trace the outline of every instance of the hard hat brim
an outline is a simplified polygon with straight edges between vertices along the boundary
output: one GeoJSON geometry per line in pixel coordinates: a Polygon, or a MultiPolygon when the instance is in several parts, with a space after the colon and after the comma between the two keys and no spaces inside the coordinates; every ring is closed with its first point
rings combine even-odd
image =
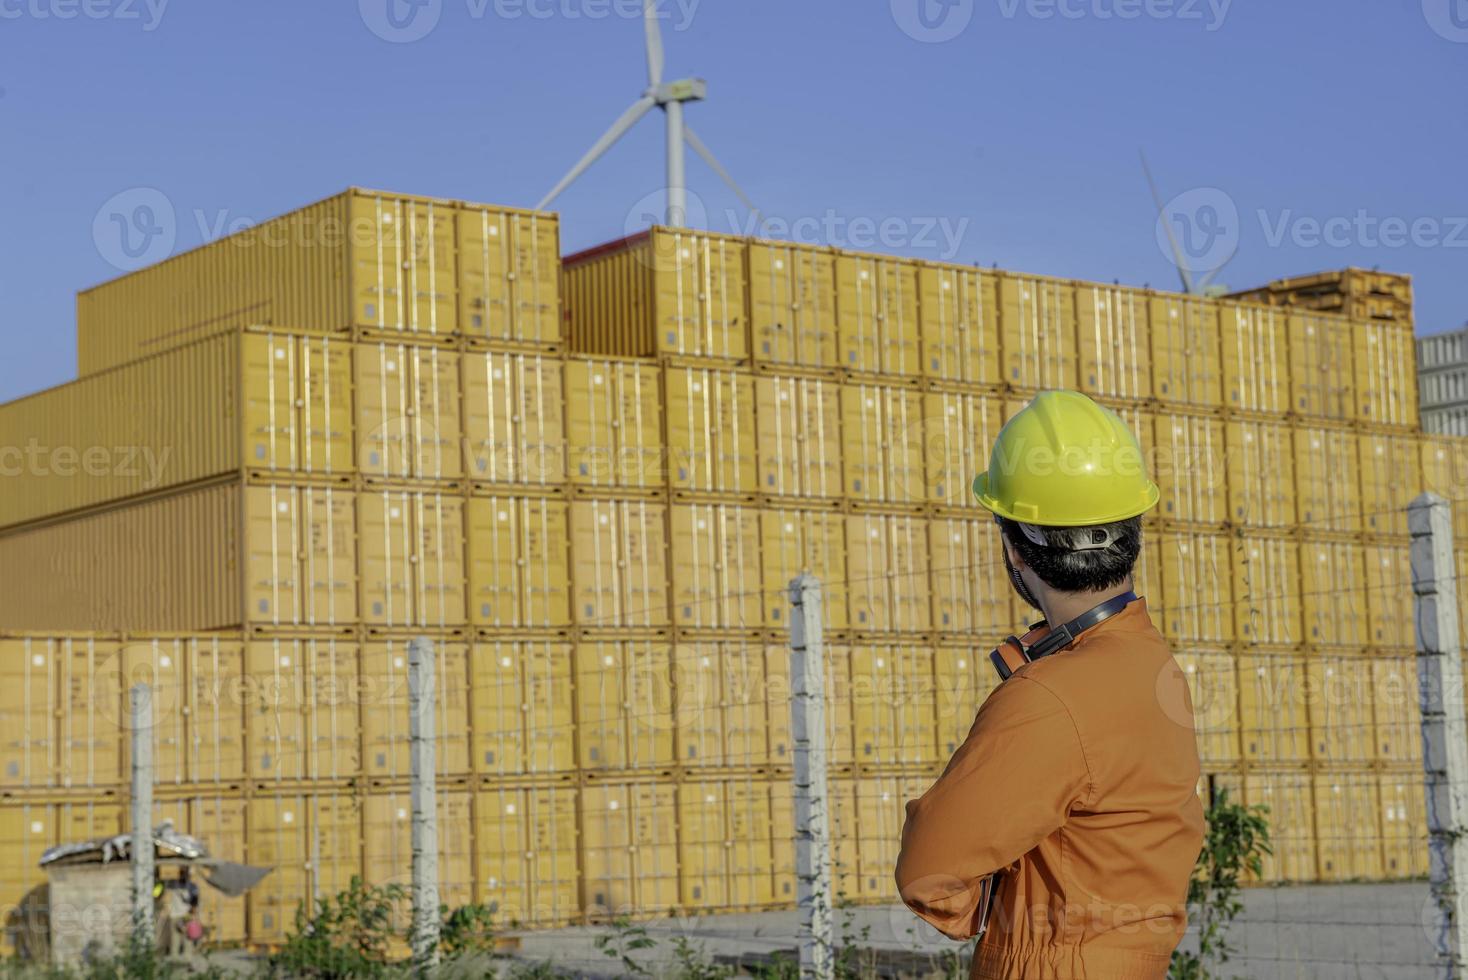
{"type": "Polygon", "coordinates": [[[1083,520],[1058,520],[1039,515],[1019,515],[1014,513],[1000,501],[988,492],[988,472],[981,472],[975,477],[971,490],[980,506],[1001,517],[1019,522],[1055,527],[1082,527],[1113,523],[1142,515],[1157,505],[1160,500],[1160,489],[1155,483],[1148,481],[1142,506],[1130,508],[1111,515],[1090,516],[1083,520]]]}

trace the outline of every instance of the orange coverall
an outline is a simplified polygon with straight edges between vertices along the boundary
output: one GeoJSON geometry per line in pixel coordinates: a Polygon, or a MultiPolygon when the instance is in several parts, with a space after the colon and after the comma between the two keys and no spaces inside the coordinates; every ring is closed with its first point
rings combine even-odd
{"type": "Polygon", "coordinates": [[[1140,600],[1081,635],[1069,649],[1023,666],[985,700],[968,736],[936,783],[920,799],[909,802],[896,878],[901,897],[918,915],[955,940],[975,936],[979,881],[992,872],[1005,871],[986,933],[976,949],[972,978],[1155,980],[1165,977],[1172,951],[1185,933],[1187,884],[1202,844],[1205,824],[1197,787],[1200,769],[1194,734],[1192,702],[1183,675],[1140,600]]]}

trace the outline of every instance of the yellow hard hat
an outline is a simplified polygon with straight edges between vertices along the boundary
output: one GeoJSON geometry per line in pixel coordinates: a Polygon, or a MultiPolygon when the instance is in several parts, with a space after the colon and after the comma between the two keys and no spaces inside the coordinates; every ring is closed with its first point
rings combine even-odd
{"type": "Polygon", "coordinates": [[[1061,528],[1105,524],[1138,516],[1157,504],[1161,491],[1146,475],[1140,444],[1122,419],[1115,413],[1076,391],[1043,391],[1003,427],[993,447],[988,471],[976,475],[972,489],[979,503],[997,515],[1023,523],[1061,528]]]}

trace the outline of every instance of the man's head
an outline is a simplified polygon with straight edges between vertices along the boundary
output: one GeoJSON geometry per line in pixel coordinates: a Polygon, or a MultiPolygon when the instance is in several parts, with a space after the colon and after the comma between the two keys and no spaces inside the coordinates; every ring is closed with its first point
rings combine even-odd
{"type": "Polygon", "coordinates": [[[1161,493],[1145,474],[1139,443],[1120,417],[1081,394],[1068,391],[1042,392],[1004,427],[994,445],[988,469],[974,480],[974,491],[979,503],[994,513],[1004,535],[1006,564],[1015,588],[1028,604],[1042,609],[1044,594],[1083,595],[1113,591],[1128,584],[1141,548],[1141,515],[1156,504],[1161,493]]]}

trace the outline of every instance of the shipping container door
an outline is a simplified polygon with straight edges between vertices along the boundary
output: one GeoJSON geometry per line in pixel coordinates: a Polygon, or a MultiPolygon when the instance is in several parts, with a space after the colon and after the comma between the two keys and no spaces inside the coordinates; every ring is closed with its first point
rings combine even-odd
{"type": "Polygon", "coordinates": [[[1294,525],[1297,520],[1297,502],[1295,484],[1295,454],[1292,429],[1281,422],[1232,417],[1226,424],[1227,478],[1230,521],[1238,527],[1282,528],[1294,525]]]}
{"type": "Polygon", "coordinates": [[[839,349],[841,367],[854,372],[895,376],[920,374],[917,295],[917,265],[910,260],[841,253],[836,260],[839,349]]]}
{"type": "Polygon", "coordinates": [[[964,267],[925,265],[919,270],[920,324],[923,375],[934,380],[989,386],[1002,384],[998,322],[997,278],[994,274],[964,267]]]}
{"type": "Polygon", "coordinates": [[[1300,546],[1291,538],[1250,534],[1242,536],[1233,549],[1234,612],[1236,632],[1241,642],[1251,645],[1295,646],[1303,641],[1300,557],[1300,546]]]}
{"type": "Polygon", "coordinates": [[[1003,395],[947,391],[933,391],[923,395],[923,420],[920,438],[922,461],[926,476],[926,502],[939,506],[979,508],[971,488],[975,476],[988,468],[990,451],[1003,424],[1003,395]]]}
{"type": "Polygon", "coordinates": [[[759,625],[762,582],[759,548],[759,513],[752,508],[726,504],[673,505],[671,512],[671,554],[674,622],[688,628],[753,629],[759,625]]]}
{"type": "Polygon", "coordinates": [[[999,282],[1000,322],[1005,380],[1007,384],[1026,389],[1056,388],[1073,389],[1078,385],[1075,289],[1071,283],[1001,273],[999,282]]]}
{"type": "Polygon", "coordinates": [[[862,501],[876,503],[915,504],[923,502],[925,496],[923,398],[921,394],[908,388],[864,383],[852,383],[842,387],[842,427],[846,497],[862,501]]]}
{"type": "Polygon", "coordinates": [[[748,356],[748,320],[743,243],[735,238],[667,228],[654,229],[649,240],[653,270],[653,306],[658,352],[664,354],[695,355],[740,361],[748,356]]]}
{"type": "Polygon", "coordinates": [[[753,378],[745,373],[670,364],[664,370],[666,390],[665,443],[669,455],[668,470],[671,489],[713,493],[752,493],[756,491],[754,398],[753,378]]]}
{"type": "Polygon", "coordinates": [[[1219,304],[1212,300],[1174,295],[1154,295],[1150,305],[1150,324],[1154,395],[1160,402],[1210,410],[1223,407],[1224,403],[1220,341],[1219,304]]]}
{"type": "Polygon", "coordinates": [[[780,585],[789,583],[802,572],[809,572],[823,582],[823,608],[824,624],[828,630],[842,631],[849,625],[846,548],[846,520],[843,514],[821,510],[770,510],[761,511],[761,557],[764,567],[764,581],[774,589],[764,595],[765,625],[771,628],[787,628],[790,609],[789,595],[780,585]]]}
{"type": "Polygon", "coordinates": [[[752,320],[753,358],[757,363],[821,369],[839,367],[837,347],[835,255],[828,249],[768,242],[751,241],[748,250],[750,310],[752,320]]]}
{"type": "Polygon", "coordinates": [[[0,787],[6,791],[42,789],[55,785],[59,776],[58,703],[60,680],[64,667],[60,645],[66,641],[50,638],[16,638],[0,640],[0,787]]]}
{"type": "Polygon", "coordinates": [[[469,580],[471,623],[490,628],[523,627],[563,627],[570,623],[567,505],[557,500],[513,497],[471,498],[467,503],[469,580]]]}
{"type": "Polygon", "coordinates": [[[459,302],[459,328],[471,340],[557,345],[561,342],[559,246],[558,219],[553,215],[514,212],[463,205],[458,216],[459,302]]]}
{"type": "Polygon", "coordinates": [[[1227,498],[1225,424],[1221,418],[1211,415],[1163,414],[1156,418],[1156,441],[1149,467],[1152,478],[1160,485],[1162,492],[1160,514],[1165,520],[1220,526],[1229,519],[1227,498]]]}
{"type": "Polygon", "coordinates": [[[357,427],[359,465],[364,476],[374,480],[454,481],[462,477],[459,354],[434,347],[418,347],[405,344],[380,342],[358,345],[356,371],[357,427]]]}
{"type": "Polygon", "coordinates": [[[666,505],[643,501],[575,500],[571,505],[572,575],[573,617],[582,627],[658,627],[668,625],[668,579],[666,561],[666,505]]]}
{"type": "Polygon", "coordinates": [[[565,481],[565,395],[560,361],[539,355],[470,352],[463,355],[462,368],[465,455],[469,478],[482,483],[504,484],[555,485],[565,481]]]}
{"type": "Polygon", "coordinates": [[[566,362],[565,375],[569,477],[573,484],[603,487],[659,487],[663,485],[661,434],[662,408],[656,367],[631,361],[592,361],[572,359],[566,362]]]}
{"type": "Polygon", "coordinates": [[[813,378],[760,375],[755,378],[759,492],[770,495],[815,498],[838,498],[842,492],[841,389],[837,382],[813,378]]]}
{"type": "Polygon", "coordinates": [[[847,516],[847,579],[851,605],[851,626],[861,632],[921,632],[931,628],[927,575],[929,571],[926,524],[922,518],[906,515],[861,514],[847,516]]]}
{"type": "Polygon", "coordinates": [[[1150,365],[1148,303],[1146,293],[1141,290],[1080,284],[1076,289],[1079,365],[1082,390],[1091,394],[1139,400],[1150,399],[1153,390],[1150,365]]]}

